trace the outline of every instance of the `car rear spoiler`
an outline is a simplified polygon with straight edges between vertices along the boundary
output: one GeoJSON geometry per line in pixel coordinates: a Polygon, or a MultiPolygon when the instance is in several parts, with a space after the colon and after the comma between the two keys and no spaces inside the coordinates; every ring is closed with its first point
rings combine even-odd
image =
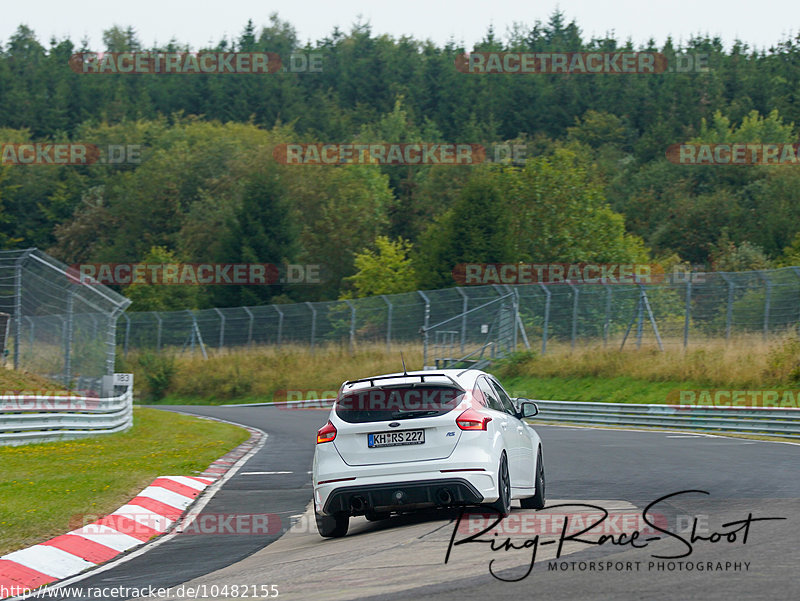
{"type": "Polygon", "coordinates": [[[410,374],[406,373],[393,375],[388,375],[371,377],[349,381],[345,381],[340,388],[339,393],[340,395],[345,388],[346,387],[351,387],[356,384],[360,383],[369,382],[371,387],[375,387],[375,382],[377,381],[390,379],[413,378],[420,378],[420,383],[425,383],[425,378],[437,377],[441,378],[445,378],[451,382],[456,388],[462,391],[466,390],[450,376],[446,374],[433,372],[434,373],[414,374],[410,374]]]}

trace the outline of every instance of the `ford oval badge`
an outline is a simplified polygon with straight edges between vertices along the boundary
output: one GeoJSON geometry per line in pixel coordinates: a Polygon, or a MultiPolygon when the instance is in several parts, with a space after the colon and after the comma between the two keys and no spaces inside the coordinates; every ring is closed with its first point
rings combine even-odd
{"type": "Polygon", "coordinates": [[[389,427],[396,427],[400,426],[400,423],[398,422],[391,422],[390,424],[389,422],[389,427]]]}

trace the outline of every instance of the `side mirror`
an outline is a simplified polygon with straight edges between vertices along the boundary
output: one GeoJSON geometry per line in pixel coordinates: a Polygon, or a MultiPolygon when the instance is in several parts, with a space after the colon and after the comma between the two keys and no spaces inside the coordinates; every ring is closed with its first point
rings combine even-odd
{"type": "Polygon", "coordinates": [[[537,405],[533,402],[525,400],[520,399],[520,416],[523,418],[533,417],[539,414],[537,405]]]}

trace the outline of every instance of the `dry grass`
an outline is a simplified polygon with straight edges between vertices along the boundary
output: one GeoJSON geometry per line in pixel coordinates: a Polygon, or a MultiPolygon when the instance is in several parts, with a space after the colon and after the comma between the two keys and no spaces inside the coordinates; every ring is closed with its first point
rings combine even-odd
{"type": "Polygon", "coordinates": [[[53,394],[66,393],[62,386],[48,379],[28,372],[24,370],[15,370],[8,366],[4,367],[0,367],[0,394],[53,394]]]}
{"type": "MultiPolygon", "coordinates": [[[[422,368],[422,348],[418,345],[394,345],[389,353],[383,344],[359,345],[353,353],[346,346],[334,345],[317,347],[312,354],[307,346],[261,347],[242,350],[229,350],[212,354],[206,360],[200,355],[174,355],[174,374],[165,390],[168,398],[220,401],[240,400],[245,401],[271,400],[277,391],[304,391],[305,398],[313,398],[317,393],[321,396],[334,396],[343,381],[375,374],[403,371],[400,355],[402,351],[408,370],[422,368]]],[[[144,400],[150,397],[152,392],[147,373],[142,367],[139,357],[130,354],[124,366],[134,372],[137,391],[144,400]]]]}
{"type": "Polygon", "coordinates": [[[704,382],[710,385],[747,387],[771,385],[796,385],[800,383],[800,341],[794,334],[765,340],[758,336],[733,338],[728,344],[725,340],[711,340],[690,345],[686,350],[673,341],[667,341],[663,352],[654,346],[628,347],[621,351],[616,346],[588,345],[571,350],[568,345],[551,345],[547,355],[522,356],[510,366],[514,375],[545,377],[588,377],[607,378],[624,377],[653,382],[676,381],[704,382]]]}
{"type": "MultiPolygon", "coordinates": [[[[165,395],[171,401],[192,402],[267,401],[286,390],[302,392],[305,398],[331,397],[344,380],[401,370],[400,351],[404,354],[409,369],[419,369],[422,364],[422,348],[418,345],[393,346],[390,353],[383,344],[360,344],[352,353],[347,346],[335,345],[317,347],[313,353],[305,346],[261,347],[212,353],[206,361],[198,354],[131,355],[117,371],[133,371],[136,375],[136,390],[142,400],[156,400],[165,395]],[[153,381],[160,372],[161,383],[153,381]]],[[[615,346],[587,345],[571,350],[568,344],[551,343],[544,357],[535,352],[519,353],[495,367],[503,378],[590,379],[599,383],[619,378],[645,383],[691,383],[705,386],[749,388],[771,386],[800,387],[800,340],[793,334],[764,341],[760,336],[735,338],[728,343],[721,339],[693,343],[685,352],[678,341],[666,341],[664,353],[649,345],[637,350],[633,344],[621,351],[615,346]]]]}

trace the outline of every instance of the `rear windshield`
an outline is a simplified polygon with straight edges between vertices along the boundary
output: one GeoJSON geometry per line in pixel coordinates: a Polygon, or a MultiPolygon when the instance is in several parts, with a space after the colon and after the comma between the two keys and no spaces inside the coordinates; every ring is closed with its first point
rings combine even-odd
{"type": "Polygon", "coordinates": [[[412,385],[386,386],[353,391],[345,393],[337,401],[335,410],[338,417],[350,423],[361,423],[378,421],[399,420],[424,417],[433,417],[445,414],[457,407],[464,394],[462,390],[446,386],[412,385]]]}

